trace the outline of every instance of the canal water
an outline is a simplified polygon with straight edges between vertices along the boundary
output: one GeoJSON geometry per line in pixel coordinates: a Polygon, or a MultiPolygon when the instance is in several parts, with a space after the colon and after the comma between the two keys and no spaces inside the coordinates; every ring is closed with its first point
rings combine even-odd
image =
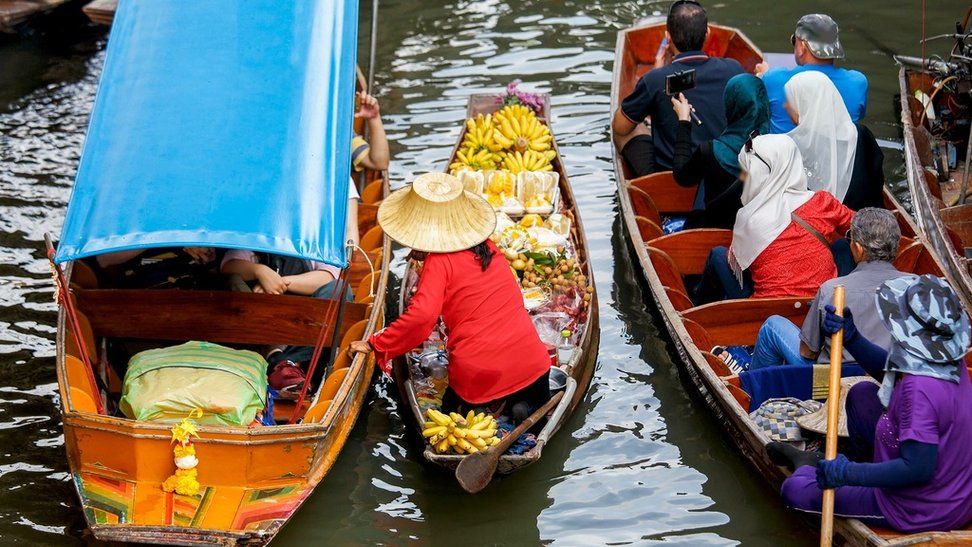
{"type": "MultiPolygon", "coordinates": [[[[526,90],[548,92],[553,96],[552,124],[578,200],[590,243],[600,304],[601,346],[594,382],[582,404],[545,451],[543,461],[470,497],[462,492],[448,473],[420,464],[420,451],[407,436],[389,385],[378,383],[334,469],[276,541],[281,545],[307,544],[460,545],[811,545],[814,537],[805,521],[780,507],[775,494],[746,464],[682,372],[622,238],[611,161],[609,95],[616,33],[640,16],[668,8],[668,2],[553,0],[381,1],[375,85],[393,151],[391,178],[397,187],[422,172],[443,169],[464,116],[466,95],[476,92],[499,92],[512,79],[521,79],[526,90]]],[[[0,36],[0,542],[56,546],[90,541],[69,480],[61,434],[53,356],[55,310],[49,273],[43,259],[43,233],[59,233],[104,55],[107,33],[71,17],[37,24],[14,39],[0,36]]],[[[919,54],[923,2],[831,1],[725,0],[709,4],[710,20],[740,28],[766,52],[787,52],[794,22],[805,11],[829,12],[839,21],[848,65],[865,71],[871,79],[867,123],[889,146],[901,141],[892,99],[898,88],[891,52],[919,54]]],[[[927,1],[927,34],[948,32],[967,6],[958,0],[927,1]]],[[[901,179],[900,154],[886,150],[890,180],[901,179]]],[[[367,30],[361,31],[362,63],[367,59],[367,30]]],[[[370,27],[368,5],[362,7],[362,30],[370,27]]],[[[928,51],[948,50],[941,42],[928,51]]]]}

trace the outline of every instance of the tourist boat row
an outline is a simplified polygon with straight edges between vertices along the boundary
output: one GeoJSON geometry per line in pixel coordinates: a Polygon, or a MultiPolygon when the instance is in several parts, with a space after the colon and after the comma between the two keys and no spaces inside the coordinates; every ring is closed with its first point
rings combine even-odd
{"type": "MultiPolygon", "coordinates": [[[[615,151],[614,164],[623,224],[634,256],[677,351],[681,367],[704,400],[725,427],[725,432],[740,452],[754,467],[756,473],[778,489],[788,471],[770,462],[764,447],[770,440],[749,416],[749,396],[722,360],[709,351],[716,346],[753,345],[760,326],[770,315],[781,315],[801,325],[808,310],[809,298],[771,298],[728,300],[694,307],[687,291],[685,277],[700,274],[711,248],[731,243],[732,230],[714,229],[692,229],[666,235],[662,229],[662,219],[667,216],[683,216],[692,210],[696,189],[679,187],[669,171],[635,178],[619,153],[615,151]]],[[[664,20],[648,20],[620,32],[618,36],[612,86],[612,111],[630,93],[639,77],[650,69],[665,32],[664,20]]],[[[869,526],[856,519],[835,518],[835,541],[843,544],[865,546],[918,545],[952,545],[972,542],[972,532],[965,530],[904,534],[869,526]]],[[[948,273],[935,247],[919,235],[914,223],[890,193],[885,190],[885,205],[897,218],[903,235],[895,265],[900,271],[938,275],[948,273]]],[[[749,73],[763,58],[762,52],[737,29],[712,24],[704,49],[709,56],[735,57],[749,73]]]]}

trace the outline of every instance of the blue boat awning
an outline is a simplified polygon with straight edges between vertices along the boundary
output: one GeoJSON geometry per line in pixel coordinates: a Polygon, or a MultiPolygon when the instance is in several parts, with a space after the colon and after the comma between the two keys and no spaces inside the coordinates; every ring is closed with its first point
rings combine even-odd
{"type": "Polygon", "coordinates": [[[357,4],[355,0],[186,0],[145,1],[121,0],[113,23],[104,68],[55,260],[63,262],[112,251],[168,246],[201,246],[246,249],[296,256],[340,266],[347,265],[344,246],[349,185],[350,155],[356,72],[357,4]]]}

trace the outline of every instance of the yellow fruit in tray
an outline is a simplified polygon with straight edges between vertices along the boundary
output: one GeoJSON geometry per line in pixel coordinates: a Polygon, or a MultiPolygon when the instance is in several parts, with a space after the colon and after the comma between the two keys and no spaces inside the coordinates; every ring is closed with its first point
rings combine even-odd
{"type": "Polygon", "coordinates": [[[536,207],[537,208],[548,207],[552,204],[545,194],[539,194],[528,200],[524,205],[528,208],[536,207]]]}
{"type": "Polygon", "coordinates": [[[527,228],[532,227],[541,226],[543,223],[543,219],[539,215],[535,214],[527,214],[520,220],[519,225],[527,228]]]}
{"type": "Polygon", "coordinates": [[[487,186],[487,194],[504,194],[508,196],[512,195],[514,186],[514,179],[511,173],[502,170],[493,172],[487,186]]]}
{"type": "Polygon", "coordinates": [[[487,200],[490,205],[494,207],[499,207],[503,205],[503,200],[501,196],[497,194],[490,194],[487,196],[487,200]]]}

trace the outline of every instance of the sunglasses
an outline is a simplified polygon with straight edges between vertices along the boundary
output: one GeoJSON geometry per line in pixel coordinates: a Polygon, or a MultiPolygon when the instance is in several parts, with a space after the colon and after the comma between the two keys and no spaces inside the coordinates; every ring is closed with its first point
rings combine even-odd
{"type": "Polygon", "coordinates": [[[747,140],[744,144],[746,153],[751,153],[765,165],[769,171],[773,171],[769,164],[766,160],[761,157],[754,149],[753,145],[753,141],[755,137],[759,136],[758,130],[753,130],[749,135],[747,140]]]}
{"type": "Polygon", "coordinates": [[[696,0],[676,0],[671,6],[669,12],[670,16],[673,13],[676,7],[687,4],[701,7],[701,3],[696,0]]]}

